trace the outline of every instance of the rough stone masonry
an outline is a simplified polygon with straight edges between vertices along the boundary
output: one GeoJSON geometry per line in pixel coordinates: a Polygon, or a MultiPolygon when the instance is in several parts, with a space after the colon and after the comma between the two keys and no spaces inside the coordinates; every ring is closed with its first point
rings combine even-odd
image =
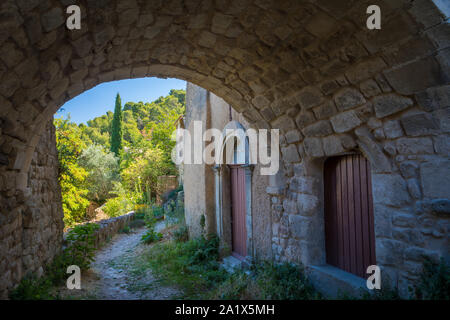
{"type": "Polygon", "coordinates": [[[436,258],[449,256],[450,140],[450,42],[449,11],[444,2],[428,0],[231,0],[154,0],[78,0],[82,13],[81,30],[67,30],[65,26],[65,8],[73,1],[61,0],[5,0],[0,3],[0,295],[3,299],[28,271],[42,272],[42,267],[60,250],[63,230],[60,192],[56,176],[57,164],[53,129],[49,122],[57,109],[66,101],[102,82],[148,76],[175,77],[192,82],[212,92],[230,104],[256,128],[279,128],[282,132],[282,170],[267,191],[272,194],[272,206],[265,212],[272,220],[272,255],[274,260],[300,262],[308,266],[324,264],[325,260],[323,221],[322,164],[327,157],[351,151],[360,151],[371,161],[375,211],[376,256],[387,282],[398,283],[404,295],[408,284],[416,280],[423,254],[436,258]],[[369,4],[379,5],[382,13],[381,30],[367,30],[365,10],[369,4]]]}

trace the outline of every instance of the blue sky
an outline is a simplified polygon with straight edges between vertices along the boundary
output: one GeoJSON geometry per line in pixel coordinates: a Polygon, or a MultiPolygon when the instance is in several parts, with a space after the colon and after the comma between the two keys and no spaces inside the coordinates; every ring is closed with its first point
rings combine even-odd
{"type": "Polygon", "coordinates": [[[178,79],[163,79],[151,77],[151,78],[130,79],[103,83],[81,94],[65,103],[62,107],[64,110],[56,113],[54,117],[59,117],[64,116],[65,119],[69,113],[72,121],[78,124],[102,115],[109,111],[113,111],[115,103],[115,98],[118,91],[121,97],[122,106],[127,102],[131,101],[136,102],[150,102],[155,100],[161,96],[166,96],[171,89],[186,89],[186,82],[178,79]]]}

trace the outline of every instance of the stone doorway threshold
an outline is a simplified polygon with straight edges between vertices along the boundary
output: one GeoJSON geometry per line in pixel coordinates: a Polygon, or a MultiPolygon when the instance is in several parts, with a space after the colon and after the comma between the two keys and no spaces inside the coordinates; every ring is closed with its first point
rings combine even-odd
{"type": "Polygon", "coordinates": [[[362,278],[340,269],[330,265],[323,265],[319,266],[307,266],[306,271],[314,286],[317,290],[327,297],[332,298],[338,298],[343,295],[348,294],[352,296],[359,296],[364,292],[369,292],[369,291],[366,285],[366,279],[362,278]]]}
{"type": "Polygon", "coordinates": [[[243,261],[231,255],[230,256],[223,258],[222,264],[221,264],[224,269],[228,272],[230,273],[234,273],[235,271],[245,267],[248,265],[243,261]]]}

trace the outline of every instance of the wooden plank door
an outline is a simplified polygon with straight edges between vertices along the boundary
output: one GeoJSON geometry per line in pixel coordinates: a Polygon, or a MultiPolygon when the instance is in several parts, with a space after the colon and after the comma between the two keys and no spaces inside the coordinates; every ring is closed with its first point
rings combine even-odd
{"type": "Polygon", "coordinates": [[[371,182],[370,163],[362,155],[354,154],[330,158],[325,162],[324,171],[324,209],[325,215],[326,255],[327,263],[364,278],[367,277],[366,270],[368,266],[376,264],[375,255],[374,224],[371,182]]]}
{"type": "Polygon", "coordinates": [[[246,244],[247,238],[246,227],[245,182],[245,169],[239,166],[230,166],[231,186],[231,205],[232,217],[231,221],[232,225],[232,255],[242,260],[247,255],[246,250],[246,244]]]}

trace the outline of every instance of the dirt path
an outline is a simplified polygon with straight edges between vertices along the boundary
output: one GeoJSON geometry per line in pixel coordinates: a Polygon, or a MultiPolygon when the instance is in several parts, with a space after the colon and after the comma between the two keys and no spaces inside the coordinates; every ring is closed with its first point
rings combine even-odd
{"type": "MultiPolygon", "coordinates": [[[[135,268],[136,261],[139,256],[144,250],[148,250],[148,246],[140,242],[142,235],[146,232],[146,228],[134,229],[130,234],[117,234],[109,242],[96,252],[95,259],[89,271],[82,274],[81,283],[81,290],[73,290],[63,289],[60,295],[66,299],[94,299],[117,300],[129,300],[144,299],[155,300],[168,299],[181,293],[175,288],[164,286],[152,275],[151,270],[139,270],[135,268]]],[[[165,227],[164,221],[159,221],[154,228],[157,233],[165,227]]]]}

